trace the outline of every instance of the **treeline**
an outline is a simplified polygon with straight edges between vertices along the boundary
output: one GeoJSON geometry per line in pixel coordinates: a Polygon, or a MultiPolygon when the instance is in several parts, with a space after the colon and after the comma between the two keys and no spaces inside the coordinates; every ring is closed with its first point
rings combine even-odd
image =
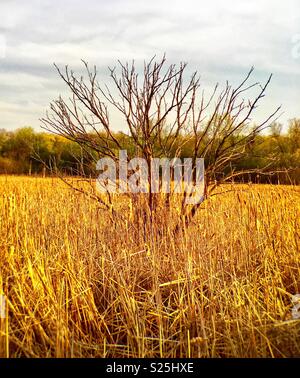
{"type": "MultiPolygon", "coordinates": [[[[50,174],[49,167],[54,164],[65,174],[71,175],[85,174],[95,172],[95,162],[98,158],[93,151],[83,151],[79,145],[60,136],[43,132],[36,132],[30,126],[13,131],[0,130],[0,174],[27,174],[31,175],[50,174]]],[[[300,119],[291,119],[288,125],[287,132],[282,133],[282,125],[277,123],[273,124],[268,135],[259,135],[244,154],[243,158],[233,164],[232,168],[247,170],[266,167],[271,156],[273,158],[272,170],[287,172],[277,173],[271,176],[245,174],[242,181],[284,183],[300,184],[300,119]]],[[[134,144],[126,134],[119,132],[114,135],[123,147],[134,155],[134,144]]],[[[185,144],[180,157],[189,157],[193,141],[191,140],[185,144]]],[[[175,143],[173,151],[177,149],[175,143]]]]}

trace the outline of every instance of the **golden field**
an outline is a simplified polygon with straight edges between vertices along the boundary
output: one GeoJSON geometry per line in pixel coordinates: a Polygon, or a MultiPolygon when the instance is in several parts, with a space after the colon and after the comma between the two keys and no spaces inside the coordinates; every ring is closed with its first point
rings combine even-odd
{"type": "Polygon", "coordinates": [[[71,190],[57,179],[45,178],[0,176],[0,290],[7,298],[7,317],[1,320],[0,357],[283,357],[300,356],[300,320],[292,319],[292,295],[300,293],[300,188],[291,186],[237,186],[235,191],[207,200],[186,232],[173,236],[168,231],[175,219],[163,219],[164,233],[152,232],[147,239],[137,237],[130,221],[130,209],[123,212],[129,218],[113,224],[106,212],[99,210],[95,201],[71,190]]]}

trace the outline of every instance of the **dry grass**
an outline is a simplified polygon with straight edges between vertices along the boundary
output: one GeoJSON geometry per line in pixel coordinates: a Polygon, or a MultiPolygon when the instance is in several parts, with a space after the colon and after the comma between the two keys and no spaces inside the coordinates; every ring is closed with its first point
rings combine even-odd
{"type": "Polygon", "coordinates": [[[298,187],[252,186],[208,200],[187,232],[174,238],[167,231],[173,220],[163,219],[166,232],[151,235],[146,242],[137,236],[129,222],[112,225],[104,212],[97,210],[95,202],[71,191],[55,179],[0,177],[0,288],[8,298],[8,317],[1,322],[0,349],[1,356],[20,357],[202,357],[275,357],[300,356],[300,320],[291,319],[291,295],[300,293],[300,191],[298,187]]]}

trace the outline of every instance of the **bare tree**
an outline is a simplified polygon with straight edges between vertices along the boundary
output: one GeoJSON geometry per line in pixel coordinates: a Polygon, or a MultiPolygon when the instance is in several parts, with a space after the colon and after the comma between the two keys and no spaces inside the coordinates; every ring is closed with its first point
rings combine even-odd
{"type": "MultiPolygon", "coordinates": [[[[133,155],[145,158],[150,171],[151,159],[155,157],[177,158],[182,156],[185,147],[189,145],[194,168],[197,157],[205,158],[205,198],[216,193],[216,187],[246,173],[234,169],[234,165],[247,151],[255,141],[258,134],[272,123],[278,114],[280,107],[273,112],[261,123],[254,124],[252,117],[255,110],[264,96],[271,79],[272,74],[264,84],[250,82],[253,72],[253,67],[235,89],[227,81],[224,89],[220,89],[217,84],[211,94],[207,96],[202,89],[197,71],[187,78],[187,63],[167,65],[165,55],[159,62],[152,58],[148,63],[144,63],[142,77],[139,76],[134,62],[124,64],[119,61],[117,67],[108,69],[114,87],[103,86],[97,80],[97,72],[96,67],[91,68],[84,62],[87,78],[78,77],[66,65],[64,72],[56,66],[59,74],[71,91],[72,95],[68,102],[61,98],[51,103],[51,111],[42,120],[44,128],[79,144],[87,156],[96,159],[106,156],[117,162],[119,158],[118,151],[126,148],[124,141],[130,140],[134,147],[133,155]],[[110,107],[120,113],[125,121],[127,134],[123,133],[124,139],[114,131],[109,111],[110,107]],[[253,93],[256,89],[256,93],[252,99],[244,99],[248,93],[253,93]]],[[[152,220],[159,206],[170,210],[172,193],[164,196],[163,200],[151,191],[151,181],[149,181],[150,191],[142,196],[147,199],[143,206],[143,214],[147,213],[152,220]]],[[[193,194],[185,192],[180,199],[180,224],[188,225],[200,207],[201,202],[187,206],[186,197],[193,194]]],[[[113,200],[108,192],[106,198],[94,192],[91,196],[99,201],[104,208],[114,211],[113,200]]],[[[136,202],[141,196],[129,195],[131,201],[137,206],[136,202]]],[[[269,165],[262,170],[253,170],[247,171],[262,173],[268,171],[269,165]]],[[[80,175],[85,176],[80,160],[80,175]]],[[[84,189],[74,188],[85,193],[84,189]]],[[[141,206],[136,210],[141,211],[141,206]]]]}

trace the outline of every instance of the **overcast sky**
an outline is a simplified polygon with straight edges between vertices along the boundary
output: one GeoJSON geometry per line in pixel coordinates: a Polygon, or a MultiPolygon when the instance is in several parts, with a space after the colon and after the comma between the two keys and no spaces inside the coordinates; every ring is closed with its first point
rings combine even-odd
{"type": "Polygon", "coordinates": [[[190,71],[197,70],[201,75],[203,86],[210,88],[217,82],[223,84],[227,79],[234,84],[254,65],[256,69],[254,79],[265,81],[271,72],[274,77],[257,117],[262,117],[281,104],[285,113],[280,119],[284,124],[289,118],[300,117],[300,0],[197,0],[173,1],[159,0],[144,1],[140,0],[59,0],[14,0],[0,0],[0,128],[13,129],[28,125],[38,129],[40,125],[39,118],[44,115],[50,101],[66,91],[53,66],[53,62],[62,65],[68,64],[76,70],[80,68],[81,58],[98,66],[100,79],[110,84],[107,74],[107,65],[113,65],[119,59],[124,61],[134,59],[138,61],[147,60],[155,54],[160,57],[165,51],[169,63],[176,63],[182,60],[188,62],[190,71]]]}

